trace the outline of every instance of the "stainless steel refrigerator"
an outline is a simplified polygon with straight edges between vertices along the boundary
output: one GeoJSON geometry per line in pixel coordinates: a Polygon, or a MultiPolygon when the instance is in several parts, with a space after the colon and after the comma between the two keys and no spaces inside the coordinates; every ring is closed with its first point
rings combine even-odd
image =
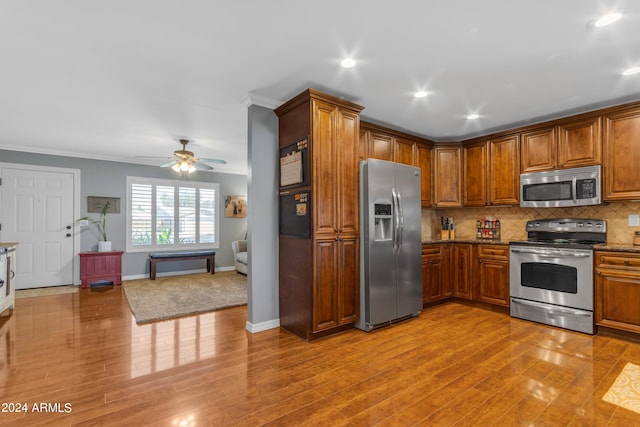
{"type": "Polygon", "coordinates": [[[366,331],[403,319],[418,315],[422,309],[421,229],[420,168],[376,159],[368,159],[360,164],[361,263],[360,304],[360,316],[355,326],[366,331]]]}

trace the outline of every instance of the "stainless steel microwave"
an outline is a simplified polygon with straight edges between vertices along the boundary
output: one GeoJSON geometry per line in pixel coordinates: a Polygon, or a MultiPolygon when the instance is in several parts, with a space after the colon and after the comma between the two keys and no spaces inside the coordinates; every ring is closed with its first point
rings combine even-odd
{"type": "Polygon", "coordinates": [[[586,167],[520,174],[520,207],[565,207],[601,204],[601,165],[586,167]]]}

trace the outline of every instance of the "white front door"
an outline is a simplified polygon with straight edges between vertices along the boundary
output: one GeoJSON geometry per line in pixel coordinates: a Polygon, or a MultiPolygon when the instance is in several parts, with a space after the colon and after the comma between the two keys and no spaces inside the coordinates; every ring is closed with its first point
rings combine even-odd
{"type": "Polygon", "coordinates": [[[73,284],[74,262],[74,172],[26,165],[7,165],[0,168],[2,183],[0,187],[0,215],[1,223],[0,240],[7,242],[18,242],[16,257],[16,289],[23,289],[73,284]]]}

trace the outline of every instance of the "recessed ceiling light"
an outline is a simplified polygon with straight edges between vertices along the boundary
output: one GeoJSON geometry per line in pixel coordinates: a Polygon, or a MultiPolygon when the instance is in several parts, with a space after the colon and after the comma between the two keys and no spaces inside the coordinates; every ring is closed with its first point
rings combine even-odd
{"type": "Polygon", "coordinates": [[[350,68],[355,67],[356,63],[356,62],[354,59],[350,58],[346,58],[342,60],[340,64],[343,68],[350,68]]]}
{"type": "Polygon", "coordinates": [[[414,97],[418,98],[422,98],[427,96],[428,94],[428,92],[424,91],[418,91],[414,93],[414,97]]]}
{"type": "Polygon", "coordinates": [[[480,116],[478,114],[474,113],[473,114],[469,114],[466,118],[469,120],[475,120],[479,118],[480,116]]]}
{"type": "Polygon", "coordinates": [[[596,27],[601,27],[609,25],[619,20],[622,16],[622,14],[618,12],[614,12],[616,13],[610,13],[602,16],[596,20],[595,20],[593,25],[596,27]]]}
{"type": "Polygon", "coordinates": [[[626,70],[621,74],[624,76],[629,76],[634,75],[640,73],[640,66],[635,66],[637,67],[632,67],[626,70]]]}

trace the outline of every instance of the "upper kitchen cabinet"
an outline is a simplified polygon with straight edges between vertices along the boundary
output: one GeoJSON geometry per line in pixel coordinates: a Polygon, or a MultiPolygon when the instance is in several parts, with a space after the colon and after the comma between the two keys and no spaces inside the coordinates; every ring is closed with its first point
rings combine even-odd
{"type": "Polygon", "coordinates": [[[499,136],[488,141],[479,140],[465,143],[464,148],[464,206],[506,205],[519,204],[519,138],[517,134],[499,136]]]}
{"type": "Polygon", "coordinates": [[[601,126],[602,121],[601,117],[592,117],[564,123],[558,126],[558,145],[557,156],[559,168],[568,168],[588,166],[601,164],[602,140],[601,126]]]}
{"type": "Polygon", "coordinates": [[[522,133],[521,138],[521,170],[523,173],[536,171],[551,170],[556,168],[556,152],[557,146],[556,142],[555,127],[551,127],[522,133]]]}
{"type": "MultiPolygon", "coordinates": [[[[368,157],[382,160],[393,161],[394,152],[393,141],[393,136],[387,135],[374,131],[368,132],[369,152],[368,157]]],[[[368,130],[363,129],[365,133],[368,130]]]]}
{"type": "Polygon", "coordinates": [[[421,194],[422,206],[432,206],[431,193],[431,175],[432,157],[431,152],[432,142],[428,140],[412,135],[406,133],[367,122],[361,121],[361,149],[366,150],[368,154],[366,157],[396,162],[418,167],[421,169],[421,194]]]}
{"type": "Polygon", "coordinates": [[[432,155],[432,148],[424,144],[417,144],[417,165],[421,170],[421,203],[423,207],[428,207],[432,206],[432,199],[431,194],[432,190],[431,185],[432,155]]]}
{"type": "Polygon", "coordinates": [[[416,146],[416,142],[400,138],[395,138],[394,151],[394,160],[395,162],[413,166],[416,166],[415,156],[416,146]]]}
{"type": "Polygon", "coordinates": [[[519,205],[519,180],[520,158],[519,135],[514,134],[499,137],[489,141],[489,146],[488,188],[488,205],[519,205]]]}
{"type": "Polygon", "coordinates": [[[604,157],[603,161],[604,171],[603,199],[609,201],[631,199],[640,199],[640,106],[632,109],[606,115],[604,119],[604,157]]]}
{"type": "Polygon", "coordinates": [[[488,153],[488,141],[480,141],[465,145],[463,149],[464,171],[464,206],[485,206],[487,203],[487,175],[488,153]]]}
{"type": "Polygon", "coordinates": [[[580,167],[600,164],[602,147],[601,126],[601,118],[597,116],[562,122],[557,125],[523,132],[521,136],[521,169],[522,173],[556,169],[580,167]]]}
{"type": "Polygon", "coordinates": [[[433,152],[433,198],[435,207],[458,207],[462,206],[462,146],[446,146],[435,146],[433,152]]]}

